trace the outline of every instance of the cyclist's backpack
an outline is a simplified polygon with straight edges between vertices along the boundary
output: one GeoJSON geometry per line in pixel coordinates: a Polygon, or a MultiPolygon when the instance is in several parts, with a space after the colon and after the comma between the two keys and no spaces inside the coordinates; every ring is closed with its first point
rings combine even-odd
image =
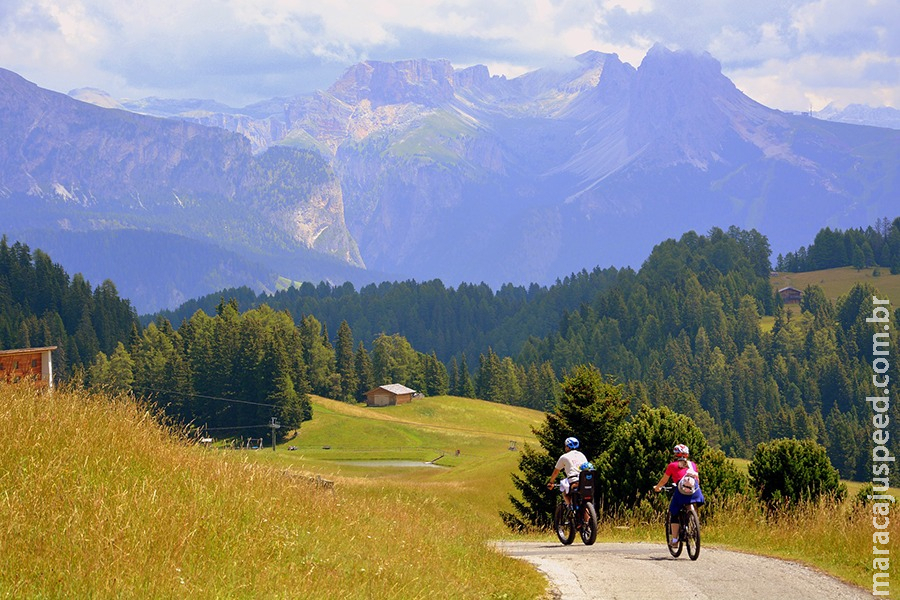
{"type": "Polygon", "coordinates": [[[697,488],[697,478],[698,474],[692,463],[688,463],[688,468],[684,476],[678,481],[677,486],[678,492],[687,496],[693,495],[697,488]]]}
{"type": "Polygon", "coordinates": [[[593,502],[594,494],[594,488],[596,480],[596,470],[582,470],[579,475],[579,489],[584,501],[589,501],[593,502]]]}

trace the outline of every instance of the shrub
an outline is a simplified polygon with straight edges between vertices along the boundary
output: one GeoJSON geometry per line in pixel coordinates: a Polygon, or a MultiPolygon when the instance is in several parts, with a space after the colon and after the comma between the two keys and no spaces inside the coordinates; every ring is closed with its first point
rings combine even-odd
{"type": "Polygon", "coordinates": [[[644,405],[632,419],[619,427],[610,446],[597,462],[599,487],[605,508],[612,510],[636,508],[651,493],[651,489],[661,477],[667,464],[672,461],[672,448],[679,443],[688,444],[692,459],[699,467],[701,488],[707,501],[728,498],[738,494],[746,494],[749,490],[749,479],[727,458],[723,451],[709,447],[700,429],[693,420],[666,407],[654,408],[644,405]]]}
{"type": "Polygon", "coordinates": [[[723,451],[709,447],[698,462],[701,472],[701,486],[707,499],[714,498],[724,499],[739,495],[746,495],[750,489],[749,479],[747,475],[738,469],[732,461],[728,459],[723,451]]]}
{"type": "Polygon", "coordinates": [[[700,469],[701,485],[705,492],[704,467],[701,460],[708,446],[698,426],[687,416],[677,413],[667,407],[655,408],[643,405],[631,421],[622,424],[617,430],[609,447],[595,464],[598,470],[598,487],[605,506],[616,509],[633,507],[641,501],[658,481],[672,457],[672,448],[679,443],[687,444],[700,469]]]}
{"type": "Polygon", "coordinates": [[[843,499],[847,491],[845,485],[840,482],[838,471],[832,465],[827,455],[826,449],[812,440],[780,439],[758,445],[749,467],[750,484],[762,501],[771,507],[776,507],[784,503],[790,504],[806,501],[814,501],[824,496],[830,496],[837,500],[843,499]]]}

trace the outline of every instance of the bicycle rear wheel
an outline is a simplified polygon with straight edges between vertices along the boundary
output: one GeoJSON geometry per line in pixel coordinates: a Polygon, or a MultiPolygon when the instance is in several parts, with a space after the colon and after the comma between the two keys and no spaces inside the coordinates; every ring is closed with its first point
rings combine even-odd
{"type": "Polygon", "coordinates": [[[665,541],[666,545],[671,555],[676,558],[680,556],[683,548],[682,537],[680,537],[679,542],[674,546],[670,544],[672,538],[671,521],[671,512],[666,508],[665,530],[666,536],[665,541]]]}
{"type": "Polygon", "coordinates": [[[570,511],[564,503],[559,503],[555,509],[553,524],[554,530],[560,542],[565,545],[570,545],[574,540],[576,534],[575,523],[570,511]]]}
{"type": "Polygon", "coordinates": [[[592,502],[585,502],[582,512],[582,522],[580,532],[582,540],[585,545],[593,545],[597,536],[597,523],[598,519],[595,507],[592,502]]]}
{"type": "Polygon", "coordinates": [[[685,525],[686,529],[685,533],[682,537],[686,540],[687,545],[688,555],[691,560],[697,560],[700,552],[700,529],[699,518],[695,506],[691,504],[685,520],[685,525]]]}

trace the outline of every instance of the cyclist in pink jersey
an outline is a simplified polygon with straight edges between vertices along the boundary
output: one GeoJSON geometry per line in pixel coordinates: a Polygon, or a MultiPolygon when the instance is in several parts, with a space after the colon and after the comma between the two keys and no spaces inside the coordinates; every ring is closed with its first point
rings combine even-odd
{"type": "Polygon", "coordinates": [[[673,451],[675,460],[668,465],[663,475],[654,489],[657,493],[671,479],[678,487],[672,495],[669,509],[672,517],[672,536],[671,545],[678,545],[679,526],[677,519],[678,513],[684,505],[691,503],[699,505],[705,502],[699,483],[699,471],[697,465],[689,459],[689,448],[683,444],[677,444],[673,451]]]}

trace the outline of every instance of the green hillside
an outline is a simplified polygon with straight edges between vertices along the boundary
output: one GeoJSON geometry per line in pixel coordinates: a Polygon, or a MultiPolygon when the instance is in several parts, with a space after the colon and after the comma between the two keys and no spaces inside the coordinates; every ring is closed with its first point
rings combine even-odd
{"type": "Polygon", "coordinates": [[[518,467],[519,451],[525,443],[535,443],[530,427],[540,425],[545,415],[537,411],[464,398],[442,396],[415,399],[411,404],[374,408],[349,404],[318,397],[312,399],[314,419],[303,424],[298,436],[279,445],[277,452],[263,451],[253,453],[253,459],[305,471],[315,472],[328,479],[364,478],[368,480],[405,481],[411,479],[439,486],[447,495],[449,509],[478,515],[479,525],[503,534],[498,512],[509,507],[508,494],[513,492],[510,476],[518,467]],[[391,461],[434,462],[439,468],[414,468],[390,466],[391,461]],[[361,465],[357,462],[384,461],[384,466],[361,465]]]}
{"type": "Polygon", "coordinates": [[[892,276],[887,268],[879,268],[880,275],[874,276],[875,269],[870,268],[859,270],[853,267],[836,268],[805,272],[781,272],[771,277],[772,286],[776,290],[784,287],[791,286],[802,291],[809,285],[817,285],[821,287],[827,297],[833,301],[849,292],[853,286],[859,283],[866,283],[870,284],[883,293],[886,298],[896,298],[900,302],[900,274],[892,276]]]}
{"type": "MultiPolygon", "coordinates": [[[[0,457],[0,478],[3,492],[0,513],[0,598],[357,598],[405,600],[419,598],[539,598],[547,585],[534,568],[493,551],[489,542],[503,533],[499,517],[487,518],[486,500],[511,487],[507,475],[513,455],[501,443],[477,442],[464,448],[480,448],[483,455],[460,461],[475,471],[483,467],[494,476],[492,487],[459,475],[425,483],[416,473],[439,469],[406,469],[396,476],[379,469],[380,477],[337,477],[332,491],[316,485],[316,476],[333,476],[320,459],[316,470],[301,469],[305,459],[295,452],[205,450],[161,426],[134,399],[57,390],[52,397],[26,386],[0,386],[0,433],[11,445],[0,457]]],[[[396,427],[395,441],[436,445],[446,438],[462,446],[464,433],[443,433],[435,427],[397,425],[384,418],[367,419],[327,408],[324,400],[308,436],[334,439],[334,426],[368,444],[396,427]],[[382,422],[390,426],[372,433],[371,426],[382,422]]],[[[421,406],[392,411],[412,420],[421,406]]],[[[512,419],[520,430],[531,417],[522,414],[512,419]]]]}

